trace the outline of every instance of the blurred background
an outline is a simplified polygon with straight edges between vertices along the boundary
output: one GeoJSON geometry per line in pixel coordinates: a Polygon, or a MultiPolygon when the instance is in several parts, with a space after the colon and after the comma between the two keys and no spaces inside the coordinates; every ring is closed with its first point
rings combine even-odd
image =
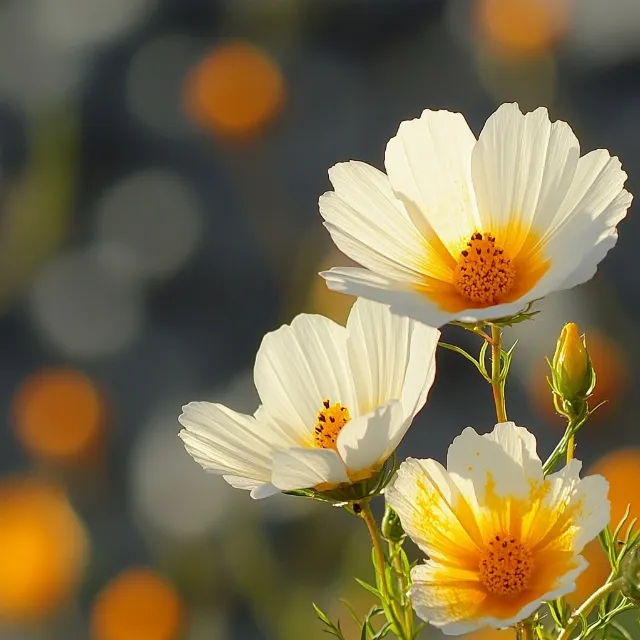
{"type": "MultiPolygon", "coordinates": [[[[0,410],[0,640],[289,640],[325,638],[310,606],[312,599],[341,621],[348,637],[358,638],[338,598],[347,598],[360,613],[372,605],[352,577],[371,578],[368,537],[361,523],[342,511],[284,495],[259,502],[202,471],[184,451],[177,436],[180,405],[195,399],[221,402],[251,413],[258,403],[252,380],[253,359],[262,335],[306,310],[344,321],[353,300],[327,291],[317,271],[350,262],[334,249],[317,212],[317,197],[329,188],[327,169],[339,160],[360,159],[382,168],[385,145],[402,120],[418,116],[424,108],[463,111],[476,134],[498,103],[517,100],[525,110],[546,104],[553,118],[569,121],[586,151],[603,146],[622,159],[631,193],[640,191],[640,3],[636,0],[11,0],[0,0],[0,410]]],[[[543,356],[550,356],[563,323],[575,320],[585,332],[598,375],[597,400],[609,399],[580,434],[577,456],[610,479],[615,522],[631,501],[633,514],[640,517],[640,429],[638,425],[640,274],[637,264],[640,220],[632,209],[617,246],[588,285],[546,299],[536,320],[507,333],[508,342],[521,337],[508,388],[509,416],[536,433],[543,456],[549,454],[564,425],[553,411],[543,356]]],[[[467,425],[489,432],[494,421],[490,390],[465,359],[441,350],[437,380],[428,403],[399,452],[443,460],[449,441],[467,425]]],[[[586,551],[592,563],[572,600],[579,601],[608,574],[604,557],[594,545],[586,551]]],[[[481,345],[454,327],[444,337],[475,351],[481,345]]],[[[473,638],[510,638],[510,632],[489,632],[473,638]]]]}

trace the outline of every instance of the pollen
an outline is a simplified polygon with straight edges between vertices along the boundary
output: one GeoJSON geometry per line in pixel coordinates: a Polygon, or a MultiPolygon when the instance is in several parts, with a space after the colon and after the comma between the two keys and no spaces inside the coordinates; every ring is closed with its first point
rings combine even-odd
{"type": "Polygon", "coordinates": [[[497,304],[508,295],[514,285],[516,273],[513,264],[504,254],[504,249],[496,245],[496,239],[491,235],[477,232],[472,235],[465,249],[461,252],[460,257],[454,271],[453,282],[458,292],[474,303],[481,305],[492,305],[497,304]]]}
{"type": "Polygon", "coordinates": [[[330,399],[323,399],[323,407],[318,413],[313,435],[316,447],[320,448],[337,450],[337,438],[340,432],[350,419],[349,409],[338,403],[331,404],[330,399]]]}
{"type": "Polygon", "coordinates": [[[526,589],[534,568],[532,553],[515,538],[508,535],[495,535],[488,543],[486,548],[481,555],[479,563],[479,574],[482,582],[490,593],[503,596],[514,596],[526,589]]]}

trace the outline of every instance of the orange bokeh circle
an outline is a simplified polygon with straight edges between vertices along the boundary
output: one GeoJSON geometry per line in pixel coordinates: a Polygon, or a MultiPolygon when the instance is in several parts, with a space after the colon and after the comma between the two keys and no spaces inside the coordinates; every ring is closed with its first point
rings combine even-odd
{"type": "Polygon", "coordinates": [[[543,54],[553,48],[566,31],[570,20],[570,8],[568,0],[476,0],[475,10],[476,25],[480,39],[487,49],[499,57],[512,58],[526,57],[543,54]]]}
{"type": "Polygon", "coordinates": [[[170,583],[150,569],[144,568],[133,568],[125,571],[117,576],[104,588],[95,601],[92,612],[92,636],[94,640],[174,640],[181,633],[182,611],[181,602],[174,588],[170,583]]]}
{"type": "Polygon", "coordinates": [[[0,486],[0,622],[17,623],[46,618],[63,605],[81,579],[86,560],[87,540],[83,527],[62,492],[57,488],[34,479],[18,478],[4,479],[0,486]]]}
{"type": "Polygon", "coordinates": [[[18,438],[27,451],[36,457],[49,459],[64,460],[81,457],[93,449],[102,434],[105,422],[105,409],[102,396],[92,381],[81,372],[69,369],[45,369],[29,376],[18,389],[13,404],[13,420],[18,438]]]}
{"type": "Polygon", "coordinates": [[[215,48],[189,73],[185,86],[185,105],[187,113],[199,126],[216,134],[231,136],[251,135],[274,119],[284,103],[285,83],[281,72],[275,61],[257,47],[242,41],[230,41],[215,48]]]}

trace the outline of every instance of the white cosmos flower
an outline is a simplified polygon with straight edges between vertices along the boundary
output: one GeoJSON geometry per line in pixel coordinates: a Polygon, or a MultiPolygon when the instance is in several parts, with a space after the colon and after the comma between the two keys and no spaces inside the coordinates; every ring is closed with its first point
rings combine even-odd
{"type": "Polygon", "coordinates": [[[334,190],[320,197],[320,212],[338,249],[366,268],[335,268],[321,274],[331,289],[389,304],[394,313],[407,315],[437,327],[455,319],[468,322],[505,317],[519,312],[527,303],[557,290],[570,288],[589,280],[617,239],[616,226],[624,217],[633,197],[623,187],[626,177],[617,158],[600,149],[580,157],[579,142],[568,125],[560,121],[551,123],[544,107],[523,116],[516,104],[504,104],[488,119],[477,141],[461,113],[425,110],[420,118],[401,123],[397,134],[387,145],[385,161],[387,175],[362,162],[339,163],[328,172],[334,190]]]}
{"type": "Polygon", "coordinates": [[[440,334],[437,330],[404,317],[392,315],[387,306],[363,300],[356,300],[345,328],[322,316],[301,314],[290,323],[265,336],[255,359],[254,381],[262,403],[254,415],[245,415],[219,404],[192,402],[185,406],[179,420],[184,429],[179,433],[187,450],[204,469],[221,474],[232,486],[250,490],[253,498],[265,497],[279,491],[309,488],[328,489],[369,478],[378,470],[397,447],[418,411],[423,407],[435,375],[435,352],[440,334]]]}
{"type": "Polygon", "coordinates": [[[581,463],[574,459],[565,468],[544,478],[534,436],[525,429],[508,422],[497,425],[492,433],[480,436],[471,428],[465,429],[449,448],[446,469],[436,461],[409,459],[402,464],[391,486],[386,489],[386,499],[398,514],[405,531],[429,557],[428,561],[413,568],[410,597],[417,614],[449,635],[461,634],[487,625],[498,628],[510,626],[532,614],[541,604],[572,591],[577,577],[587,564],[580,554],[586,543],[596,537],[609,521],[608,483],[601,475],[579,479],[581,463]]]}

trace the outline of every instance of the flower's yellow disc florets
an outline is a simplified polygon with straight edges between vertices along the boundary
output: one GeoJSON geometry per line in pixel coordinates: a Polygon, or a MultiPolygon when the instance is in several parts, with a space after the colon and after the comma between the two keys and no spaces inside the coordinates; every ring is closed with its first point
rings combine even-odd
{"type": "Polygon", "coordinates": [[[527,586],[534,567],[531,552],[527,549],[516,539],[507,535],[496,535],[489,542],[486,548],[481,555],[479,566],[480,579],[490,593],[506,596],[515,595],[524,590],[527,586]]]}
{"type": "Polygon", "coordinates": [[[339,403],[331,404],[329,399],[323,399],[323,408],[318,412],[316,424],[314,428],[314,438],[315,444],[318,448],[333,449],[337,448],[336,444],[338,435],[345,425],[350,419],[348,408],[343,406],[339,403]]]}
{"type": "Polygon", "coordinates": [[[476,304],[491,305],[498,304],[511,290],[515,281],[515,269],[510,260],[504,256],[504,250],[495,244],[495,238],[489,234],[484,234],[477,232],[471,236],[466,249],[462,251],[454,272],[454,284],[459,293],[476,304]]]}

